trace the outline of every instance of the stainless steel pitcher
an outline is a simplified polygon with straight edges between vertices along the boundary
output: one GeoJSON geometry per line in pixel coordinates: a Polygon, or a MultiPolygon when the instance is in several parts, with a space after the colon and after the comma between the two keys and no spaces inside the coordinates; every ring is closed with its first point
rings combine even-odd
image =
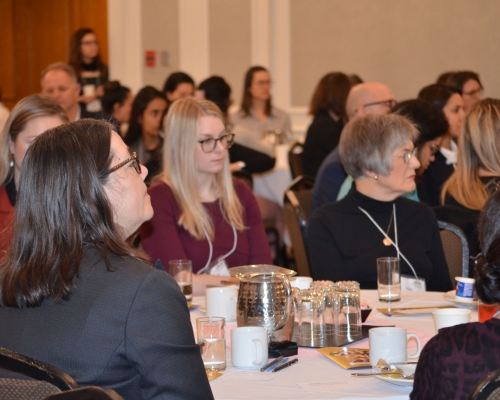
{"type": "Polygon", "coordinates": [[[237,326],[262,326],[267,328],[269,336],[271,340],[274,331],[283,328],[288,321],[292,308],[292,293],[289,278],[297,273],[291,270],[271,265],[250,265],[248,266],[235,267],[229,269],[231,276],[237,277],[241,280],[237,304],[237,326]]]}

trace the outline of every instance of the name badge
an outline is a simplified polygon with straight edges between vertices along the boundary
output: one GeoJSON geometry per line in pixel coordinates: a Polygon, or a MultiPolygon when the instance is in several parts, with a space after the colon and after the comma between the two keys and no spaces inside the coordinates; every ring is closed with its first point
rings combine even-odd
{"type": "Polygon", "coordinates": [[[426,284],[424,279],[418,278],[418,279],[414,277],[405,275],[401,275],[401,290],[406,291],[421,292],[425,292],[426,290],[426,284]]]}
{"type": "Polygon", "coordinates": [[[210,264],[209,269],[209,275],[226,276],[230,276],[227,264],[224,259],[220,259],[220,258],[210,264]]]}

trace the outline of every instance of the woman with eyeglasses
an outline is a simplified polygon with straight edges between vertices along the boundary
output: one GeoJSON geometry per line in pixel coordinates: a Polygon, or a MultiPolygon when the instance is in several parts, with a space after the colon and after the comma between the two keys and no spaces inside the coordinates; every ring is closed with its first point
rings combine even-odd
{"type": "MultiPolygon", "coordinates": [[[[440,201],[443,206],[435,209],[439,219],[452,223],[460,227],[467,236],[470,254],[476,254],[480,251],[477,233],[477,223],[480,212],[483,208],[488,198],[500,188],[500,100],[487,98],[477,103],[465,117],[464,126],[458,144],[457,166],[453,174],[443,185],[440,201]]],[[[469,268],[469,274],[473,275],[473,268],[469,268]]]]}
{"type": "MultiPolygon", "coordinates": [[[[475,386],[492,372],[498,369],[500,361],[500,312],[497,312],[493,317],[483,323],[473,322],[440,329],[437,335],[430,339],[422,351],[416,369],[413,390],[410,396],[410,400],[478,398],[471,395],[475,386]]],[[[496,192],[487,202],[480,217],[478,230],[482,249],[482,254],[478,257],[475,267],[476,276],[475,291],[479,299],[487,304],[498,305],[500,301],[500,192],[496,192]]]]}
{"type": "Polygon", "coordinates": [[[431,206],[436,206],[440,204],[439,198],[442,187],[444,183],[451,175],[455,169],[457,161],[457,142],[462,128],[464,116],[464,104],[460,90],[453,87],[441,84],[433,84],[423,88],[418,94],[418,98],[428,103],[443,112],[449,124],[449,129],[447,133],[443,138],[441,142],[439,152],[436,153],[435,160],[425,172],[422,177],[419,186],[419,194],[422,200],[431,206]]]}
{"type": "Polygon", "coordinates": [[[195,342],[185,297],[177,284],[163,269],[160,263],[152,267],[144,253],[130,247],[126,240],[145,221],[152,217],[153,210],[144,180],[148,172],[137,160],[110,124],[102,121],[84,119],[46,131],[36,139],[26,153],[20,180],[16,217],[11,249],[6,260],[0,267],[0,346],[50,364],[66,372],[81,386],[94,385],[112,389],[126,399],[213,399],[198,346],[195,342]]]}
{"type": "MultiPolygon", "coordinates": [[[[229,167],[228,150],[235,136],[227,132],[221,110],[211,101],[193,98],[183,98],[174,102],[167,115],[165,126],[165,140],[163,154],[163,172],[149,190],[155,214],[153,218],[142,226],[140,230],[143,247],[153,260],[160,259],[165,265],[172,259],[188,259],[192,261],[194,272],[218,275],[227,274],[227,268],[248,264],[273,263],[258,206],[250,188],[243,182],[232,179],[229,167]]],[[[196,276],[193,282],[194,292],[200,293],[202,284],[210,281],[210,277],[196,276]]]]}
{"type": "Polygon", "coordinates": [[[239,143],[255,150],[263,152],[271,157],[275,157],[275,153],[274,144],[266,138],[266,133],[271,132],[287,134],[291,134],[291,124],[289,115],[285,112],[273,106],[271,99],[271,79],[268,70],[260,66],[253,66],[245,74],[243,93],[241,105],[239,111],[231,115],[231,121],[237,134],[236,141],[239,143]]]}
{"type": "Polygon", "coordinates": [[[479,77],[478,73],[471,71],[458,71],[456,72],[448,72],[443,74],[438,77],[437,83],[448,85],[460,90],[463,100],[463,104],[465,113],[468,113],[476,103],[482,99],[484,89],[479,77]]]}
{"type": "Polygon", "coordinates": [[[0,210],[0,260],[4,259],[9,247],[15,213],[21,168],[26,151],[37,137],[47,130],[69,122],[67,117],[63,110],[48,97],[41,95],[31,95],[19,101],[13,109],[3,130],[0,131],[0,210]]]}
{"type": "Polygon", "coordinates": [[[401,274],[412,277],[407,283],[424,289],[436,291],[446,291],[452,288],[447,268],[435,215],[428,206],[402,197],[402,195],[415,190],[416,171],[421,166],[415,154],[414,144],[419,134],[417,128],[405,117],[395,114],[383,115],[368,115],[355,118],[346,125],[341,136],[339,147],[341,161],[348,174],[354,178],[354,184],[346,197],[335,203],[326,205],[314,211],[309,220],[307,239],[311,270],[314,280],[354,280],[359,282],[362,289],[377,289],[377,275],[376,260],[380,257],[400,257],[401,274]]]}

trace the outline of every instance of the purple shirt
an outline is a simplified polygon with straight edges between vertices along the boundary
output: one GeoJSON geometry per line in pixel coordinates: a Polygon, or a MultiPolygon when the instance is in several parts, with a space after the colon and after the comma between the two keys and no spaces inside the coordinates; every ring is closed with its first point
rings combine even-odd
{"type": "Polygon", "coordinates": [[[469,323],[441,329],[438,334],[429,341],[422,352],[417,366],[413,390],[410,396],[411,400],[429,399],[439,400],[467,399],[478,382],[490,373],[498,369],[500,364],[500,320],[495,318],[483,323],[469,323]]]}
{"type": "MultiPolygon", "coordinates": [[[[194,273],[205,267],[209,257],[209,244],[206,239],[200,240],[196,239],[178,223],[181,213],[180,209],[169,186],[163,182],[158,182],[149,188],[154,214],[153,218],[140,227],[141,243],[153,262],[159,258],[167,269],[168,261],[176,259],[188,259],[192,261],[194,273]]],[[[272,259],[259,208],[251,190],[246,184],[238,180],[233,180],[234,188],[243,208],[243,222],[246,228],[242,231],[237,231],[237,245],[235,251],[225,259],[228,267],[256,264],[273,264],[272,259]]],[[[215,237],[212,243],[213,247],[212,261],[226,254],[232,249],[234,242],[234,234],[231,225],[227,223],[223,216],[218,200],[211,203],[204,203],[205,208],[211,217],[215,231],[215,237]]]]}

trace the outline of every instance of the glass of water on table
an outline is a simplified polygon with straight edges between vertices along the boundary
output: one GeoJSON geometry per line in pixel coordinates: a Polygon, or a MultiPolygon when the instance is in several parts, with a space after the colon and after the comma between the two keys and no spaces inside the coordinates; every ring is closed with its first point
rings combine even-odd
{"type": "Polygon", "coordinates": [[[401,280],[399,259],[396,257],[384,257],[377,259],[377,280],[379,301],[388,302],[395,302],[401,300],[401,280]]]}
{"type": "Polygon", "coordinates": [[[174,278],[179,285],[188,302],[192,300],[192,295],[193,291],[192,284],[192,262],[189,260],[170,260],[169,263],[169,271],[170,275],[174,278]]]}
{"type": "Polygon", "coordinates": [[[200,346],[202,359],[206,370],[210,370],[219,372],[226,370],[226,357],[225,334],[225,318],[221,317],[201,317],[196,320],[197,336],[197,341],[200,346]]]}

